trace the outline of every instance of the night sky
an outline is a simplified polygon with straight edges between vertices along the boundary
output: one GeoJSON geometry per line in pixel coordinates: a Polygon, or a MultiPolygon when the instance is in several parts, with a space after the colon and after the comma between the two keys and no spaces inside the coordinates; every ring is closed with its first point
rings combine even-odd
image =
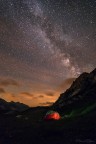
{"type": "Polygon", "coordinates": [[[0,0],[0,97],[8,101],[19,101],[26,104],[31,106],[44,105],[49,105],[53,103],[59,96],[59,94],[66,90],[70,85],[75,78],[79,76],[83,72],[89,72],[96,67],[96,0],[19,0],[0,0]]]}

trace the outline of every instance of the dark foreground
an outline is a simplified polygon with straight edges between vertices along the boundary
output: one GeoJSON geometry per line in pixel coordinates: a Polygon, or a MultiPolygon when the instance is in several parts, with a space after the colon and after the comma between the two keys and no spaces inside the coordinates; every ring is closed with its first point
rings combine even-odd
{"type": "MultiPolygon", "coordinates": [[[[84,73],[79,76],[73,83],[69,89],[64,93],[62,93],[56,102],[50,107],[43,107],[31,108],[22,112],[12,113],[11,107],[13,106],[13,102],[9,103],[11,104],[6,104],[6,102],[1,100],[1,107],[7,106],[7,113],[3,111],[1,109],[0,114],[0,144],[53,144],[88,144],[93,143],[91,144],[96,144],[96,69],[89,73],[84,73]],[[52,110],[52,109],[60,113],[62,119],[57,121],[45,121],[43,120],[46,113],[49,109],[52,110]]],[[[18,107],[17,111],[20,107],[21,103],[16,103],[14,108],[18,107]]],[[[21,105],[25,108],[27,106],[23,105],[21,105]]]]}
{"type": "Polygon", "coordinates": [[[19,114],[11,115],[0,115],[0,144],[44,144],[50,144],[48,143],[55,144],[73,144],[90,143],[95,144],[96,142],[96,109],[93,110],[89,113],[85,115],[78,117],[68,118],[62,119],[58,121],[44,121],[43,118],[44,114],[46,113],[47,109],[42,109],[34,110],[30,109],[27,111],[19,114]]]}

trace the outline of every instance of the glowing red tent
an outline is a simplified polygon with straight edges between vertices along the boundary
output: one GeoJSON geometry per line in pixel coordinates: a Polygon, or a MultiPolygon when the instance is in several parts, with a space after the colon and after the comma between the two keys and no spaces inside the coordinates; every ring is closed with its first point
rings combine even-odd
{"type": "Polygon", "coordinates": [[[61,118],[58,112],[52,111],[48,111],[50,112],[47,112],[44,118],[44,120],[59,120],[61,118]]]}

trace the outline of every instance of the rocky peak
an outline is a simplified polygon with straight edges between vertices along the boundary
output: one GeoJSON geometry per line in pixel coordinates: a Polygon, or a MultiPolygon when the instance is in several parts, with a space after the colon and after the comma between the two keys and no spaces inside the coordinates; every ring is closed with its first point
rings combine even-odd
{"type": "Polygon", "coordinates": [[[89,74],[90,76],[89,77],[94,80],[96,81],[96,69],[95,69],[89,74]]]}
{"type": "Polygon", "coordinates": [[[73,89],[77,89],[83,86],[83,84],[84,86],[88,77],[89,73],[85,73],[87,72],[83,73],[73,82],[73,83],[70,88],[73,89]]]}
{"type": "Polygon", "coordinates": [[[91,102],[95,100],[96,100],[96,70],[95,68],[92,72],[88,73],[84,73],[82,74],[76,79],[68,90],[65,91],[67,92],[62,93],[59,98],[53,105],[54,108],[59,108],[66,107],[66,105],[68,106],[73,104],[74,106],[74,103],[79,103],[79,106],[82,105],[82,102],[84,105],[87,100],[87,103],[91,102]]]}

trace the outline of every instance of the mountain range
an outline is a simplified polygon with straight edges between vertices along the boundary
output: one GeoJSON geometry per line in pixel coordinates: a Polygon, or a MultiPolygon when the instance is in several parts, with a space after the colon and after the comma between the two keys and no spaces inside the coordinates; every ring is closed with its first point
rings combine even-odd
{"type": "Polygon", "coordinates": [[[22,103],[18,102],[12,102],[14,101],[9,102],[5,101],[5,100],[0,98],[0,114],[3,113],[1,114],[7,113],[5,114],[10,114],[15,112],[19,112],[27,110],[27,109],[30,107],[22,103]]]}
{"type": "Polygon", "coordinates": [[[1,99],[0,100],[0,113],[4,113],[4,115],[0,114],[0,143],[4,144],[8,143],[9,144],[32,144],[41,144],[39,143],[46,144],[50,144],[48,143],[57,144],[78,144],[85,143],[83,144],[90,143],[96,143],[96,120],[95,122],[96,116],[96,70],[95,68],[92,72],[88,73],[83,73],[72,83],[71,87],[61,94],[57,101],[51,106],[47,107],[38,107],[30,108],[27,106],[21,103],[17,102],[18,103],[12,102],[6,102],[5,100],[1,99]],[[53,121],[44,121],[44,117],[46,113],[51,110],[57,111],[61,116],[61,119],[57,121],[51,120],[53,121]],[[14,111],[17,113],[10,115],[10,112],[14,112],[14,111]]]}
{"type": "Polygon", "coordinates": [[[92,72],[88,73],[84,73],[79,76],[73,83],[70,88],[65,91],[67,92],[62,93],[58,99],[53,105],[52,107],[53,109],[58,111],[62,113],[66,113],[70,112],[75,109],[78,110],[76,109],[81,109],[92,105],[93,107],[93,104],[95,108],[96,102],[96,70],[95,68],[92,72]]]}

